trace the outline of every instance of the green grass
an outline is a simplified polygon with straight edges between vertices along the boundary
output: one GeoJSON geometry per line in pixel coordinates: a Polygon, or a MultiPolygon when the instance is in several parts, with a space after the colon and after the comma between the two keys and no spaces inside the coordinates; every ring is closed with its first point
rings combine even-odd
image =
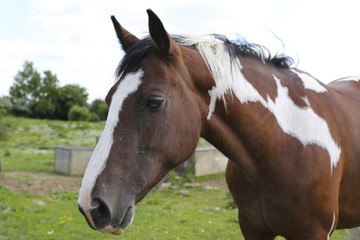
{"type": "MultiPolygon", "coordinates": [[[[200,187],[191,188],[186,196],[179,194],[180,188],[158,190],[149,194],[137,207],[134,222],[122,236],[114,236],[94,231],[90,229],[76,208],[77,194],[72,192],[56,192],[46,196],[38,196],[30,193],[16,194],[9,191],[0,185],[0,239],[16,239],[20,240],[39,239],[121,239],[147,239],[151,240],[172,239],[244,239],[240,233],[236,217],[236,211],[228,206],[231,199],[225,190],[206,190],[200,187]]],[[[348,239],[345,231],[337,231],[331,239],[348,239]]]]}
{"type": "Polygon", "coordinates": [[[236,210],[228,208],[227,202],[231,200],[225,190],[206,190],[200,187],[188,189],[189,195],[179,194],[180,187],[158,190],[149,194],[147,198],[137,206],[135,219],[131,227],[120,237],[116,237],[91,230],[87,225],[84,219],[79,213],[76,207],[77,195],[71,192],[56,192],[48,196],[39,196],[27,193],[21,194],[15,194],[0,186],[0,239],[238,239],[240,235],[236,218],[236,210]]]}
{"type": "Polygon", "coordinates": [[[6,131],[6,138],[0,142],[0,157],[2,161],[2,166],[5,172],[19,171],[32,172],[52,172],[54,165],[54,146],[59,145],[84,146],[94,146],[96,142],[96,137],[100,136],[105,122],[90,123],[86,122],[55,121],[45,120],[41,120],[7,117],[3,119],[6,131]]]}
{"type": "MultiPolygon", "coordinates": [[[[211,190],[198,187],[187,188],[188,194],[180,194],[180,190],[184,188],[181,180],[172,178],[173,187],[164,189],[160,188],[153,191],[137,206],[134,222],[123,236],[114,236],[94,231],[88,227],[85,220],[77,209],[77,191],[63,191],[54,192],[44,195],[39,195],[29,191],[15,193],[0,184],[0,239],[9,240],[16,239],[20,240],[67,239],[161,239],[243,239],[238,227],[236,210],[232,208],[233,204],[227,189],[215,189],[211,190]]],[[[6,128],[6,138],[0,141],[0,154],[3,170],[7,173],[14,172],[53,173],[55,145],[90,146],[94,145],[96,137],[100,135],[105,122],[94,123],[39,120],[7,117],[2,120],[6,128]]],[[[348,239],[346,231],[336,231],[330,239],[343,240],[348,239]]],[[[222,174],[196,179],[201,182],[216,178],[224,178],[222,174]]],[[[30,181],[26,177],[19,175],[17,181],[24,182],[30,181]]],[[[206,142],[200,143],[206,145],[206,142]]]]}

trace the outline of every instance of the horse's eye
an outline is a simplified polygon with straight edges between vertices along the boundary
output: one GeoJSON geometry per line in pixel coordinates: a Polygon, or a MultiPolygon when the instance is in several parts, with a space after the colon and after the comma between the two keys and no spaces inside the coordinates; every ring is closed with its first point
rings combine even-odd
{"type": "Polygon", "coordinates": [[[145,101],[143,106],[145,109],[154,110],[152,111],[157,110],[162,107],[165,101],[164,97],[151,95],[145,97],[145,101]]]}

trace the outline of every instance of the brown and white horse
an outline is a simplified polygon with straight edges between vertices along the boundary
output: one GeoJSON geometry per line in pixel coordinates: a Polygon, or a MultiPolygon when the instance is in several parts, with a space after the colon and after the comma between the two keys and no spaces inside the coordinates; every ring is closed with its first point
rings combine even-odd
{"type": "Polygon", "coordinates": [[[92,156],[83,179],[78,202],[79,208],[92,228],[105,232],[120,234],[130,225],[134,216],[135,205],[172,169],[187,160],[194,151],[200,136],[205,138],[230,159],[226,173],[227,183],[238,208],[238,216],[241,230],[246,239],[272,239],[279,235],[289,239],[328,239],[334,229],[355,227],[360,225],[360,116],[360,78],[346,78],[325,85],[303,71],[290,67],[291,59],[284,56],[271,56],[264,47],[239,40],[232,42],[219,35],[196,37],[169,36],[159,18],[148,9],[150,36],[140,40],[126,30],[112,17],[116,33],[126,54],[117,69],[118,80],[105,97],[110,109],[104,130],[92,156]]]}

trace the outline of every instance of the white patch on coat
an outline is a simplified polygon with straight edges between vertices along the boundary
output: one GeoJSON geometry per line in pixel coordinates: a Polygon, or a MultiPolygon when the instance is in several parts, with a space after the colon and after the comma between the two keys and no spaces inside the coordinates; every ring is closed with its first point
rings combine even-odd
{"type": "Polygon", "coordinates": [[[120,122],[119,115],[122,109],[124,100],[132,93],[136,92],[141,83],[141,79],[143,76],[143,71],[141,69],[134,73],[129,73],[119,84],[114,94],[113,94],[105,127],[90,159],[84,175],[79,193],[78,203],[83,209],[89,221],[93,224],[93,222],[90,213],[91,207],[91,195],[97,178],[104,169],[113,143],[113,133],[115,128],[120,122]]]}
{"type": "MultiPolygon", "coordinates": [[[[212,114],[215,110],[216,100],[223,100],[226,108],[225,96],[227,93],[234,94],[241,103],[254,102],[259,102],[266,108],[273,113],[279,125],[285,133],[297,138],[304,146],[314,144],[324,148],[328,151],[330,158],[330,164],[331,170],[336,167],[340,156],[341,150],[332,137],[326,120],[315,113],[311,107],[310,100],[306,97],[303,98],[307,106],[303,108],[296,105],[289,96],[288,88],[282,86],[279,79],[275,76],[273,77],[277,85],[278,94],[274,102],[269,96],[265,100],[249,81],[244,76],[241,71],[242,67],[239,59],[231,59],[226,46],[215,38],[209,38],[187,40],[189,45],[195,44],[213,77],[215,84],[211,90],[209,90],[210,101],[207,119],[210,121],[212,114]]],[[[305,89],[311,90],[320,93],[327,92],[326,88],[319,82],[309,75],[297,71],[293,69],[292,71],[297,74],[302,81],[305,89]]]]}
{"type": "MultiPolygon", "coordinates": [[[[251,84],[247,82],[240,71],[241,67],[240,63],[238,59],[234,59],[235,63],[231,61],[230,56],[226,47],[222,41],[211,35],[205,35],[203,36],[189,36],[185,38],[179,40],[181,45],[186,46],[190,46],[195,45],[206,64],[215,82],[215,86],[209,91],[210,99],[209,110],[208,114],[207,119],[210,119],[213,112],[214,112],[217,99],[218,100],[222,100],[226,108],[225,94],[232,93],[231,89],[234,89],[233,84],[241,85],[245,87],[239,89],[253,88],[251,84]],[[237,81],[233,81],[233,79],[244,79],[245,81],[238,83],[237,81]]],[[[253,98],[254,94],[250,93],[245,96],[244,93],[238,96],[244,96],[243,99],[248,97],[253,98]]],[[[254,101],[258,101],[258,99],[253,99],[254,101]]]]}
{"type": "Polygon", "coordinates": [[[222,100],[226,107],[225,95],[228,93],[234,93],[242,103],[250,101],[252,102],[261,101],[262,98],[255,88],[246,80],[240,70],[242,67],[238,59],[231,59],[226,46],[219,40],[215,37],[210,35],[204,36],[191,36],[180,40],[180,44],[186,46],[195,45],[211,73],[215,82],[215,86],[209,91],[210,99],[209,110],[207,118],[209,120],[215,109],[216,101],[218,100],[222,100]],[[236,79],[236,81],[232,80],[236,79]]]}
{"type": "Polygon", "coordinates": [[[298,76],[302,81],[305,89],[311,90],[319,93],[324,92],[328,91],[327,90],[320,82],[308,74],[306,73],[300,72],[295,69],[291,69],[291,71],[298,75],[298,76]]]}
{"type": "Polygon", "coordinates": [[[308,99],[306,100],[307,106],[302,108],[296,105],[289,96],[287,88],[281,85],[280,80],[275,76],[273,76],[277,86],[277,96],[275,101],[269,100],[266,107],[273,113],[276,118],[278,123],[284,132],[296,138],[305,146],[309,144],[315,144],[322,147],[327,150],[330,156],[331,170],[336,167],[340,157],[341,150],[331,135],[328,125],[325,119],[316,114],[311,107],[308,99]]]}
{"type": "Polygon", "coordinates": [[[241,71],[242,67],[240,61],[236,58],[233,66],[230,65],[230,59],[222,63],[223,65],[226,64],[229,71],[215,71],[216,76],[215,85],[209,92],[210,97],[209,112],[207,117],[208,121],[215,110],[216,101],[219,99],[222,99],[226,107],[225,94],[228,93],[235,94],[235,95],[241,103],[252,102],[260,102],[265,105],[265,100],[261,96],[259,92],[255,89],[251,83],[246,80],[241,71]]]}

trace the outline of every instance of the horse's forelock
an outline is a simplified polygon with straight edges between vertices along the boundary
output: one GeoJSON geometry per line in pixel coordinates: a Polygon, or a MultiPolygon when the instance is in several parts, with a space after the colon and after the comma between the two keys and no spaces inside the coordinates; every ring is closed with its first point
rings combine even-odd
{"type": "Polygon", "coordinates": [[[142,39],[134,45],[128,49],[128,50],[123,58],[120,62],[116,70],[116,81],[123,77],[124,73],[134,71],[138,71],[140,67],[140,62],[151,52],[154,47],[154,45],[149,37],[145,37],[147,38],[142,39]]]}

